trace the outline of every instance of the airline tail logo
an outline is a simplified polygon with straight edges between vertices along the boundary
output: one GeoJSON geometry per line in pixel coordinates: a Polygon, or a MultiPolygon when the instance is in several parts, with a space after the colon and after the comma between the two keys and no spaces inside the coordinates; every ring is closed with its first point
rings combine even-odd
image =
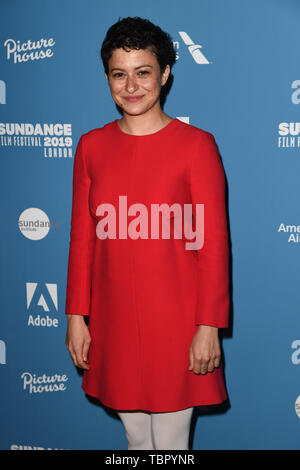
{"type": "Polygon", "coordinates": [[[183,31],[182,31],[178,33],[181,37],[183,41],[188,47],[188,49],[196,63],[199,64],[209,64],[209,62],[200,49],[202,48],[202,46],[194,43],[187,33],[183,31]]]}

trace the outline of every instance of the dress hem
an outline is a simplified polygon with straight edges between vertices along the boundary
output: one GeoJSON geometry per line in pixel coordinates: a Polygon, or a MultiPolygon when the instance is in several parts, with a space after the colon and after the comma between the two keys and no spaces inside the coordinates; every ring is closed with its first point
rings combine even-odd
{"type": "Polygon", "coordinates": [[[153,407],[150,409],[146,407],[138,408],[136,407],[132,408],[121,408],[115,407],[107,402],[104,402],[97,393],[93,392],[89,392],[87,388],[84,388],[84,386],[81,386],[85,393],[90,396],[96,398],[105,406],[110,408],[114,410],[125,411],[143,411],[156,413],[163,412],[170,412],[183,410],[191,407],[206,406],[221,404],[222,403],[228,399],[228,395],[224,398],[218,400],[214,400],[211,402],[200,403],[194,404],[189,404],[182,406],[170,409],[164,410],[153,409],[153,407]]]}

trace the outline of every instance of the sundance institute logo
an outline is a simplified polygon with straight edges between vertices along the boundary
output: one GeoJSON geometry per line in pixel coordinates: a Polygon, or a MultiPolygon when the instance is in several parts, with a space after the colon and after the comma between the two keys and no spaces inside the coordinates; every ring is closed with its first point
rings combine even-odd
{"type": "MultiPolygon", "coordinates": [[[[204,204],[196,204],[195,229],[193,231],[193,214],[192,212],[193,204],[184,204],[183,211],[180,203],[173,203],[170,207],[167,203],[157,204],[151,204],[150,218],[151,222],[150,237],[148,225],[149,217],[147,206],[141,203],[136,203],[131,205],[127,209],[127,195],[119,196],[119,239],[127,239],[128,237],[134,239],[159,239],[160,231],[160,213],[162,216],[162,239],[171,239],[170,230],[171,220],[174,220],[174,239],[180,239],[184,238],[190,240],[196,238],[195,241],[190,243],[186,242],[185,246],[187,250],[196,250],[202,248],[204,243],[204,204]],[[128,225],[128,216],[136,216],[128,225]]],[[[116,227],[117,223],[117,218],[116,209],[113,204],[107,203],[103,203],[97,206],[96,215],[102,217],[106,213],[108,214],[99,221],[96,227],[96,233],[98,238],[102,240],[109,238],[112,239],[117,239],[116,227]]]]}

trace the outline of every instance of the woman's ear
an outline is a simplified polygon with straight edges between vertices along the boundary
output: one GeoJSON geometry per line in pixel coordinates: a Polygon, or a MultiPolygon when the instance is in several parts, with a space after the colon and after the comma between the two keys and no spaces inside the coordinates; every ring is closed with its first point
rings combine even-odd
{"type": "Polygon", "coordinates": [[[164,86],[168,79],[170,72],[170,68],[169,64],[167,64],[164,71],[162,75],[161,82],[161,86],[164,86]]]}

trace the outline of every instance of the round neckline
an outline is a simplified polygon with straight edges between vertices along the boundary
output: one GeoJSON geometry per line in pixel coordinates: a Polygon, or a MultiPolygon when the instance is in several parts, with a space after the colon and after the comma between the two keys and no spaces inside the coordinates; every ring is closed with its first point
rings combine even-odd
{"type": "Polygon", "coordinates": [[[131,138],[144,138],[151,137],[165,133],[171,128],[175,121],[179,121],[178,120],[177,118],[174,118],[170,121],[164,127],[159,130],[155,132],[150,134],[140,135],[130,134],[123,131],[120,127],[118,123],[119,121],[118,117],[114,122],[116,129],[117,127],[118,132],[124,136],[131,138]]]}

